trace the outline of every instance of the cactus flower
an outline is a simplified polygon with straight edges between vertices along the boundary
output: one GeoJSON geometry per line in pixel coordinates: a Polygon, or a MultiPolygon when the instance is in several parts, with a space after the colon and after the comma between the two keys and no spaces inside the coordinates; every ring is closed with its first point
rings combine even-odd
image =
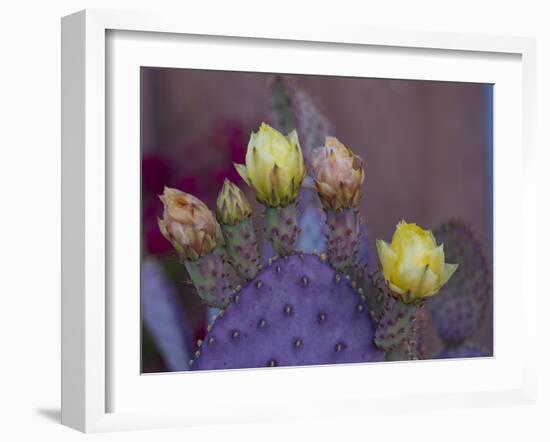
{"type": "Polygon", "coordinates": [[[383,276],[390,289],[406,303],[435,295],[456,271],[458,264],[445,263],[444,249],[443,244],[438,246],[431,231],[425,230],[413,223],[408,223],[401,221],[397,226],[390,245],[381,239],[376,241],[378,255],[381,263],[383,276]]]}
{"type": "Polygon", "coordinates": [[[226,178],[217,199],[216,210],[217,219],[223,224],[230,225],[234,225],[250,217],[252,212],[250,204],[246,197],[239,187],[226,178]]]}
{"type": "Polygon", "coordinates": [[[183,259],[194,261],[209,253],[224,242],[220,227],[213,214],[204,203],[192,195],[172,188],[165,187],[163,195],[159,196],[164,205],[163,219],[158,220],[159,227],[164,237],[171,242],[173,246],[180,254],[183,259]]]}
{"type": "Polygon", "coordinates": [[[316,148],[313,153],[313,176],[318,193],[324,208],[329,209],[336,210],[355,207],[358,205],[360,197],[360,187],[364,180],[364,172],[362,159],[334,137],[326,137],[324,146],[316,148]]]}
{"type": "Polygon", "coordinates": [[[236,169],[241,176],[253,190],[258,201],[270,207],[284,207],[294,202],[298,196],[301,185],[305,175],[305,165],[297,133],[294,129],[287,137],[265,123],[262,123],[258,131],[251,134],[246,154],[245,165],[235,164],[236,169]]]}

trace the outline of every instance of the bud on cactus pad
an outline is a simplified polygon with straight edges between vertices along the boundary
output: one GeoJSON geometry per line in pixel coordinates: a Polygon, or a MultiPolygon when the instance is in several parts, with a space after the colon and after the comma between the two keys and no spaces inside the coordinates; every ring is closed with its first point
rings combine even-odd
{"type": "Polygon", "coordinates": [[[251,216],[252,210],[249,202],[241,190],[229,180],[225,178],[223,186],[218,196],[216,204],[216,215],[218,220],[221,224],[234,225],[239,223],[247,219],[251,216]]]}
{"type": "Polygon", "coordinates": [[[194,196],[178,190],[165,187],[164,193],[160,198],[164,205],[164,214],[163,219],[159,221],[159,227],[162,233],[172,244],[184,261],[189,274],[203,302],[210,306],[217,307],[225,306],[229,302],[230,296],[229,289],[227,256],[222,246],[224,242],[221,229],[214,216],[205,204],[194,196]]]}
{"type": "Polygon", "coordinates": [[[342,271],[355,264],[359,244],[360,222],[357,206],[360,198],[360,187],[364,179],[364,172],[361,158],[357,156],[334,137],[326,137],[325,146],[316,148],[313,153],[313,177],[319,197],[326,214],[327,233],[326,242],[329,261],[336,270],[342,271]]]}
{"type": "Polygon", "coordinates": [[[238,187],[226,179],[217,200],[216,212],[225,240],[225,248],[231,263],[234,268],[239,275],[246,280],[254,278],[258,271],[260,260],[258,245],[254,228],[250,218],[251,212],[251,208],[249,203],[245,196],[238,187]]]}
{"type": "Polygon", "coordinates": [[[363,299],[344,275],[335,272],[325,261],[325,256],[295,254],[288,257],[272,260],[254,279],[233,295],[233,301],[214,322],[197,352],[197,356],[192,365],[192,369],[221,369],[326,364],[379,361],[384,360],[384,354],[373,345],[373,324],[363,299]]]}
{"type": "Polygon", "coordinates": [[[158,221],[161,232],[179,253],[182,259],[195,260],[209,253],[224,242],[220,227],[212,213],[204,203],[192,195],[172,188],[165,187],[164,192],[160,197],[164,205],[164,217],[158,221]]]}
{"type": "Polygon", "coordinates": [[[247,184],[251,187],[258,201],[269,207],[284,207],[296,201],[305,175],[305,166],[299,141],[295,130],[285,136],[265,123],[262,123],[257,133],[252,133],[249,142],[245,159],[246,165],[235,164],[236,170],[247,184]]]}
{"type": "Polygon", "coordinates": [[[318,193],[324,208],[335,210],[354,208],[358,205],[360,197],[360,187],[364,180],[363,160],[334,137],[326,137],[325,146],[316,148],[313,153],[313,176],[318,193]]]}

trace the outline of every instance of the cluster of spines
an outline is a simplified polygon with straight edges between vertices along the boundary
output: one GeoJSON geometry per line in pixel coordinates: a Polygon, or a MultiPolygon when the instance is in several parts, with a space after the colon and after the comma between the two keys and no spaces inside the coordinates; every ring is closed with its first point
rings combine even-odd
{"type": "Polygon", "coordinates": [[[219,246],[210,253],[201,257],[194,261],[186,260],[185,263],[186,268],[191,278],[196,284],[196,289],[203,303],[212,307],[222,307],[226,305],[230,302],[229,292],[232,281],[236,280],[237,276],[229,262],[226,251],[219,246]]]}
{"type": "Polygon", "coordinates": [[[260,264],[260,257],[258,248],[258,244],[254,229],[250,220],[247,219],[235,225],[222,225],[222,233],[225,239],[225,245],[229,258],[229,263],[241,277],[246,281],[254,278],[258,272],[260,264]]]}
{"type": "Polygon", "coordinates": [[[338,270],[343,270],[348,269],[356,265],[356,261],[361,233],[361,222],[358,208],[348,208],[350,209],[326,210],[326,252],[333,267],[338,270]]]}
{"type": "Polygon", "coordinates": [[[414,304],[406,304],[399,300],[392,294],[380,272],[376,271],[370,275],[373,287],[376,289],[370,293],[375,297],[375,302],[370,304],[376,306],[370,313],[376,323],[375,342],[378,347],[386,351],[388,360],[419,359],[423,358],[423,350],[419,342],[418,323],[418,315],[424,304],[422,302],[414,304]]]}
{"type": "Polygon", "coordinates": [[[265,219],[265,226],[264,230],[266,235],[275,249],[279,251],[281,255],[288,255],[294,252],[296,243],[301,230],[297,221],[297,204],[293,203],[285,207],[270,207],[266,208],[265,219]]]}

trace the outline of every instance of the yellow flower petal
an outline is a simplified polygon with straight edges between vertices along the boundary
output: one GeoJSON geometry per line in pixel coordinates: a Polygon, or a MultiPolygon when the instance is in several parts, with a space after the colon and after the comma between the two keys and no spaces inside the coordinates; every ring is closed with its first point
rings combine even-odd
{"type": "Polygon", "coordinates": [[[437,275],[442,275],[444,267],[444,247],[442,243],[441,245],[430,251],[428,256],[430,269],[437,275]]]}
{"type": "Polygon", "coordinates": [[[241,164],[235,163],[233,163],[236,170],[243,180],[248,184],[249,184],[249,181],[247,175],[247,170],[246,166],[241,164]]]}
{"type": "Polygon", "coordinates": [[[457,265],[445,263],[444,245],[437,245],[435,237],[430,230],[425,230],[413,223],[407,223],[403,220],[398,223],[389,245],[381,240],[377,240],[377,248],[381,263],[382,271],[389,286],[405,302],[411,302],[415,300],[435,295],[448,280],[456,270],[457,265]],[[387,269],[391,267],[391,271],[387,269]]]}
{"type": "Polygon", "coordinates": [[[420,285],[416,291],[416,294],[421,297],[425,297],[432,293],[434,294],[438,291],[440,286],[439,283],[439,279],[436,273],[435,273],[427,266],[423,275],[420,282],[420,285]]]}
{"type": "Polygon", "coordinates": [[[457,264],[453,264],[445,263],[442,277],[441,282],[440,281],[441,286],[445,284],[455,272],[457,269],[459,265],[457,264]]]}
{"type": "Polygon", "coordinates": [[[249,176],[259,190],[269,198],[272,189],[270,177],[271,172],[276,163],[275,159],[267,149],[255,149],[253,152],[251,164],[248,166],[248,159],[247,162],[247,167],[251,167],[251,171],[249,176]]]}
{"type": "Polygon", "coordinates": [[[392,278],[392,282],[402,288],[406,291],[409,291],[415,294],[418,293],[418,288],[421,282],[423,276],[425,272],[425,267],[420,267],[412,265],[405,265],[399,264],[397,270],[392,278]]]}
{"type": "Polygon", "coordinates": [[[406,292],[407,291],[397,286],[391,282],[388,282],[388,284],[391,290],[396,293],[402,295],[404,295],[406,292]]]}
{"type": "Polygon", "coordinates": [[[397,260],[397,256],[386,242],[382,240],[377,240],[376,245],[379,258],[381,263],[384,276],[387,280],[390,280],[392,274],[393,274],[397,260]]]}
{"type": "Polygon", "coordinates": [[[301,147],[298,136],[297,132],[295,129],[291,131],[286,137],[289,143],[296,148],[301,149],[301,147]]]}

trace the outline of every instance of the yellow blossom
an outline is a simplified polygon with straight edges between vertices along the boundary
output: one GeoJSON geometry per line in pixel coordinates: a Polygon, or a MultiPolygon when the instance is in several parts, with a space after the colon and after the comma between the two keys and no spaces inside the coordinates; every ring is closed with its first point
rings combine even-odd
{"type": "Polygon", "coordinates": [[[305,174],[305,168],[303,156],[297,134],[295,130],[286,136],[263,122],[257,133],[252,133],[250,139],[245,160],[246,165],[235,164],[236,169],[241,176],[253,190],[258,201],[270,207],[284,207],[294,202],[298,196],[305,174]]]}
{"type": "Polygon", "coordinates": [[[435,295],[456,271],[458,264],[445,263],[444,248],[443,244],[438,246],[431,231],[424,230],[416,224],[401,221],[397,226],[390,245],[381,239],[376,241],[377,250],[384,277],[390,289],[405,302],[410,302],[435,295]]]}

